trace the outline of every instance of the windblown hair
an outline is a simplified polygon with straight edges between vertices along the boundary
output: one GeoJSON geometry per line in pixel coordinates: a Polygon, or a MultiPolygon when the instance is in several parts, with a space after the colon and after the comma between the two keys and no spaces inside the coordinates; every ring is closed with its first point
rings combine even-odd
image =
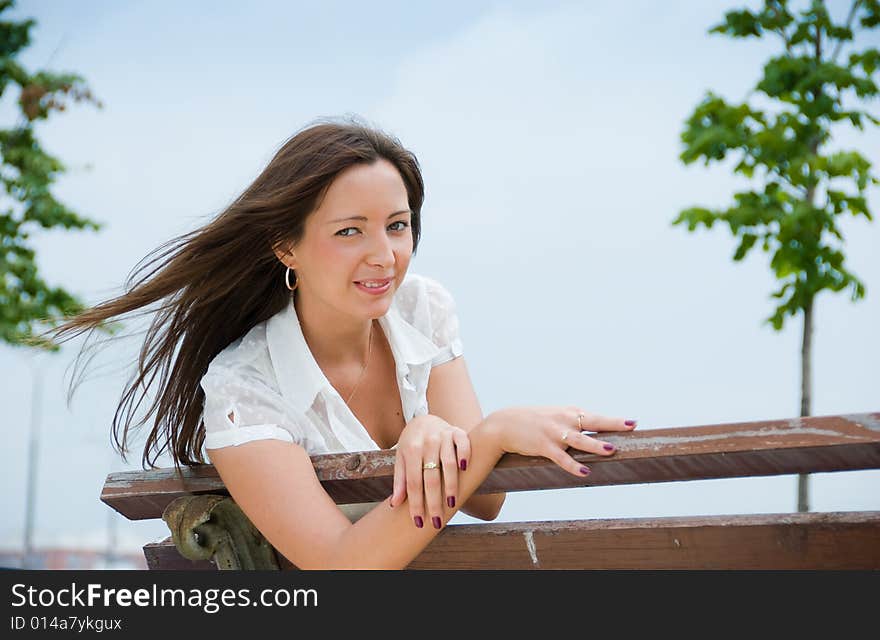
{"type": "Polygon", "coordinates": [[[303,236],[307,217],[317,208],[335,177],[350,166],[386,159],[397,168],[405,185],[411,214],[414,253],[420,239],[420,213],[424,197],[424,184],[417,159],[396,137],[354,119],[320,118],[288,138],[254,182],[224,210],[204,226],[166,242],[141,260],[126,280],[123,294],[78,313],[46,333],[61,343],[122,315],[157,306],[137,359],[137,371],[127,383],[116,410],[112,425],[114,448],[126,460],[130,427],[143,425],[153,417],[153,425],[145,444],[141,465],[156,468],[156,459],[166,450],[171,453],[176,468],[205,464],[202,452],[205,434],[202,418],[204,395],[200,382],[214,356],[251,328],[282,310],[292,295],[284,283],[285,268],[272,249],[282,243],[297,243],[303,236]],[[132,419],[159,374],[158,389],[146,415],[133,426],[132,419]]]}

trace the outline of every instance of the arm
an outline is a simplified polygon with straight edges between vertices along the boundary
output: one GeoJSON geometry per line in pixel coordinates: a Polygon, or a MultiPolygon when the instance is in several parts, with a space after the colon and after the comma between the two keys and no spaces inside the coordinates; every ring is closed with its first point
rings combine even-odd
{"type": "MultiPolygon", "coordinates": [[[[427,527],[419,528],[411,521],[407,502],[391,508],[387,499],[352,525],[320,485],[310,458],[300,445],[277,440],[254,440],[241,445],[206,450],[231,495],[252,522],[278,551],[301,569],[404,568],[430,543],[440,530],[427,527]]],[[[546,457],[573,475],[583,478],[590,470],[568,453],[569,448],[605,456],[614,455],[614,446],[589,436],[578,428],[597,431],[632,431],[634,422],[591,414],[576,406],[560,407],[511,407],[494,412],[469,431],[470,462],[467,470],[459,475],[458,493],[462,504],[468,501],[505,453],[546,457]],[[585,418],[584,424],[576,426],[579,415],[585,418]]],[[[447,522],[457,511],[443,504],[442,521],[447,522]]],[[[413,420],[443,420],[427,414],[413,420]]]]}
{"type": "MultiPolygon", "coordinates": [[[[238,446],[207,450],[211,460],[232,497],[253,523],[277,550],[301,569],[403,569],[418,555],[440,531],[430,527],[418,528],[412,523],[406,503],[390,509],[387,499],[353,524],[346,517],[320,485],[308,454],[300,445],[273,440],[258,440],[238,446]]],[[[489,418],[470,429],[471,453],[468,469],[459,475],[459,494],[463,505],[490,473],[503,453],[489,418]]],[[[443,504],[445,524],[461,507],[450,508],[443,504]]]]}
{"type": "MultiPolygon", "coordinates": [[[[470,432],[483,421],[482,411],[472,383],[469,376],[463,355],[452,360],[432,368],[427,389],[427,399],[430,414],[440,417],[448,423],[470,432]]],[[[506,497],[505,493],[472,496],[461,506],[461,510],[470,516],[484,520],[492,520],[497,517],[506,497]]],[[[469,474],[470,466],[467,471],[458,473],[460,480],[469,474]]]]}

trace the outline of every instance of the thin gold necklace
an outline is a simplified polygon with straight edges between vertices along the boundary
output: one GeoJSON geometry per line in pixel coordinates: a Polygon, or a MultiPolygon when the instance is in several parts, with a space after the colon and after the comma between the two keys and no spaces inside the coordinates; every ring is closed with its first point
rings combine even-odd
{"type": "Polygon", "coordinates": [[[371,325],[370,332],[368,340],[368,356],[361,373],[359,378],[351,394],[345,404],[350,404],[350,400],[354,395],[363,379],[365,373],[370,360],[372,339],[373,327],[373,323],[371,319],[371,325]]]}

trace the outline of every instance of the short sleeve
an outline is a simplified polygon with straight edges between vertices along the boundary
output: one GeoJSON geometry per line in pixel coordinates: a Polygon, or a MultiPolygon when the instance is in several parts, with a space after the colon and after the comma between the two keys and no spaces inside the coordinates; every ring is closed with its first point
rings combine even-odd
{"type": "Polygon", "coordinates": [[[257,371],[246,368],[211,367],[200,382],[205,394],[203,419],[206,431],[205,449],[214,449],[239,445],[255,440],[274,439],[301,444],[302,436],[290,414],[280,393],[257,371]]]}
{"type": "Polygon", "coordinates": [[[463,347],[460,332],[457,308],[454,298],[446,288],[438,282],[430,278],[425,278],[426,288],[432,327],[431,332],[431,338],[434,344],[441,349],[432,361],[432,367],[442,364],[462,355],[463,347]]]}

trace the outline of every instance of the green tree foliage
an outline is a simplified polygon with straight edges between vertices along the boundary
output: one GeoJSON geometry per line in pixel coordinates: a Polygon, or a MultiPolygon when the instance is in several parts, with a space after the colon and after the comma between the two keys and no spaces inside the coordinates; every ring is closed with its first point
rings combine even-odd
{"type": "Polygon", "coordinates": [[[880,59],[877,48],[851,52],[839,60],[844,45],[852,43],[855,24],[870,31],[880,23],[880,1],[858,0],[849,9],[845,24],[834,24],[823,1],[814,0],[800,12],[791,11],[786,0],[766,0],[760,12],[732,11],[710,31],[736,38],[777,38],[784,50],[765,64],[762,77],[750,95],[761,93],[776,107],[771,111],[744,104],[730,104],[710,90],[687,121],[681,137],[685,147],[680,157],[686,165],[702,159],[706,165],[732,156],[736,162],[733,171],[758,183],[756,189],[733,194],[734,204],[723,211],[694,206],[679,213],[672,225],[686,224],[691,232],[701,224],[710,229],[715,221],[725,222],[739,243],[732,259],[740,262],[756,244],[772,254],[771,266],[782,285],[772,296],[780,300],[774,314],[766,319],[777,331],[782,329],[785,317],[812,308],[813,299],[822,290],[840,291],[849,287],[853,302],[865,296],[865,285],[845,267],[843,252],[832,243],[843,239],[836,225],[836,217],[845,213],[873,220],[866,201],[866,188],[879,182],[870,172],[871,163],[857,151],[826,152],[833,126],[842,123],[858,128],[880,124],[880,120],[858,106],[879,95],[875,78],[880,59]]]}
{"type": "MultiPolygon", "coordinates": [[[[40,323],[53,321],[84,309],[82,303],[64,288],[49,286],[40,275],[35,260],[35,253],[27,241],[34,230],[61,227],[67,229],[101,229],[98,223],[78,215],[56,199],[50,191],[53,183],[66,169],[60,160],[46,152],[39,143],[34,132],[35,123],[48,119],[53,111],[63,112],[70,102],[89,101],[100,108],[101,104],[92,94],[81,77],[72,73],[28,72],[15,59],[30,43],[30,30],[35,21],[12,22],[0,19],[0,98],[8,88],[18,86],[21,120],[12,127],[0,129],[0,150],[2,157],[0,176],[5,191],[0,202],[0,335],[7,343],[18,345],[25,344],[55,351],[58,345],[37,335],[40,323]]],[[[0,0],[0,16],[13,5],[12,0],[0,0]]]]}

